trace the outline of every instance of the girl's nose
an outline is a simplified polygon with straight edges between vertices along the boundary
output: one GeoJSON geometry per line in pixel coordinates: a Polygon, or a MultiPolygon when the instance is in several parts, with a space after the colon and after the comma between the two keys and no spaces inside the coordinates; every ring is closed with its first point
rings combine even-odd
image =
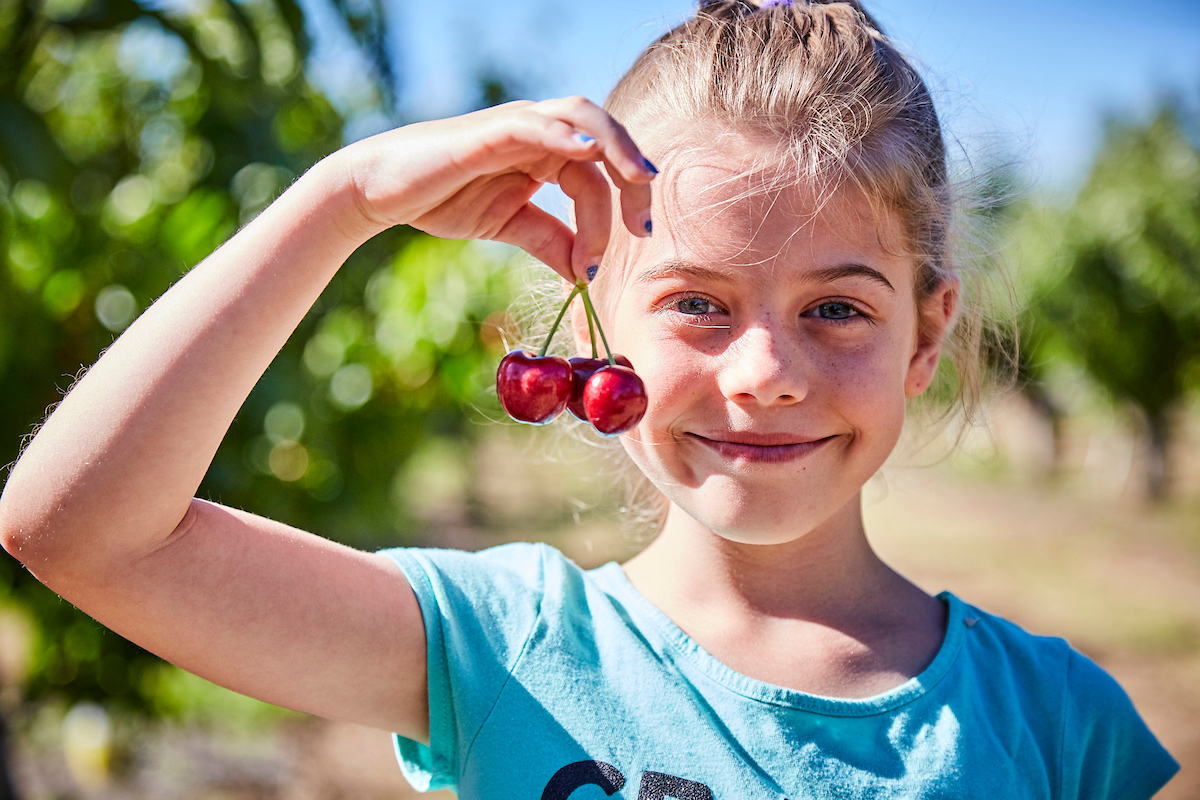
{"type": "Polygon", "coordinates": [[[746,330],[724,353],[725,363],[718,378],[718,384],[724,396],[738,403],[765,406],[795,404],[808,394],[808,381],[802,353],[797,345],[779,332],[757,326],[746,330]]]}

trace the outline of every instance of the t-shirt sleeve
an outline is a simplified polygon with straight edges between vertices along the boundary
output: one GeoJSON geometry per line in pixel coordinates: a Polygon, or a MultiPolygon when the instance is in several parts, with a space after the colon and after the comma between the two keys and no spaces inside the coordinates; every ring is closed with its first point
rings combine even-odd
{"type": "Polygon", "coordinates": [[[460,763],[491,710],[537,624],[543,591],[545,546],[513,543],[477,553],[431,549],[393,549],[381,551],[399,566],[415,592],[421,608],[426,635],[430,716],[430,742],[428,746],[395,734],[396,755],[403,773],[416,790],[456,789],[460,763]]]}
{"type": "Polygon", "coordinates": [[[1063,736],[1063,784],[1061,797],[1085,800],[1144,800],[1153,796],[1179,770],[1179,765],[1160,744],[1139,716],[1131,700],[1115,680],[1086,656],[1072,650],[1069,658],[1063,736]]]}

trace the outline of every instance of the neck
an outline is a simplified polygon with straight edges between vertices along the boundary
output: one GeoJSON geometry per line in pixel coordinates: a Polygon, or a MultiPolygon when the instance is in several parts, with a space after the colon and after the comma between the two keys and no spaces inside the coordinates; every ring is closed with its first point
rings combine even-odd
{"type": "Polygon", "coordinates": [[[842,630],[852,629],[858,620],[875,616],[872,611],[922,592],[880,561],[868,543],[862,521],[860,501],[857,496],[832,517],[780,544],[749,544],[732,541],[715,533],[673,505],[661,535],[624,567],[630,579],[641,592],[673,618],[695,615],[731,623],[766,618],[803,620],[842,630]]]}

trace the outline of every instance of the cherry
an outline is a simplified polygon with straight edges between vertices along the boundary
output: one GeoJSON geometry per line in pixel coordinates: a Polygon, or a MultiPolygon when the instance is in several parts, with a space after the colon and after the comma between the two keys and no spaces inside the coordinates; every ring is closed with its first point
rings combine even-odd
{"type": "Polygon", "coordinates": [[[645,387],[627,358],[612,354],[587,291],[587,284],[580,280],[567,297],[538,354],[516,349],[505,356],[498,367],[496,381],[497,394],[506,413],[517,421],[539,425],[549,423],[566,407],[579,419],[591,422],[601,435],[612,436],[628,431],[640,421],[648,405],[645,387]],[[592,358],[565,358],[546,355],[552,339],[575,295],[580,295],[587,316],[592,347],[592,358]],[[596,342],[598,331],[609,359],[598,358],[596,342]]]}
{"type": "Polygon", "coordinates": [[[542,425],[552,421],[566,406],[571,394],[573,376],[571,366],[566,359],[559,356],[539,356],[525,350],[516,350],[509,353],[501,360],[497,373],[496,383],[497,393],[505,412],[515,420],[529,424],[542,425]]]}
{"type": "Polygon", "coordinates": [[[649,405],[644,383],[631,368],[623,366],[605,366],[595,372],[586,381],[583,393],[583,405],[587,418],[600,434],[612,436],[631,430],[641,419],[649,405]]]}
{"type": "MultiPolygon", "coordinates": [[[[584,421],[588,420],[583,404],[583,392],[586,381],[598,370],[609,365],[608,359],[596,358],[572,357],[569,361],[573,374],[571,396],[566,409],[578,419],[584,421]]],[[[632,369],[632,364],[622,355],[614,354],[613,358],[616,363],[632,369]]]]}

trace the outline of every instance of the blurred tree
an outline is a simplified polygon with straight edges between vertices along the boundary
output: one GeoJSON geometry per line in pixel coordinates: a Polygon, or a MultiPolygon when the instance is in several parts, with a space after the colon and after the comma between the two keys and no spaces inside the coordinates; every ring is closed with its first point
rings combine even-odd
{"type": "Polygon", "coordinates": [[[1025,260],[1037,265],[1023,336],[1036,363],[1056,351],[1066,353],[1115,399],[1135,406],[1145,418],[1148,497],[1159,502],[1167,496],[1171,485],[1169,450],[1173,435],[1173,415],[1200,375],[1200,152],[1196,115],[1179,101],[1164,102],[1148,124],[1113,118],[1106,123],[1104,142],[1084,186],[1068,209],[1059,211],[1044,204],[1025,209],[1020,227],[1025,260]]]}
{"type": "Polygon", "coordinates": [[[17,795],[9,767],[8,740],[9,736],[4,717],[0,714],[0,800],[16,800],[17,795]]]}
{"type": "MultiPolygon", "coordinates": [[[[341,144],[343,119],[304,75],[309,46],[296,0],[212,0],[137,4],[131,0],[0,0],[0,396],[0,464],[15,462],[21,441],[77,375],[150,302],[274,198],[294,177],[341,144]]],[[[357,546],[372,547],[411,539],[414,526],[405,513],[404,464],[432,436],[469,448],[474,428],[467,423],[501,342],[484,321],[504,307],[510,294],[503,254],[479,245],[433,241],[408,229],[393,229],[364,245],[334,280],[242,408],[200,489],[200,495],[289,522],[357,546]]],[[[119,702],[132,709],[153,709],[158,661],[66,605],[0,552],[0,606],[13,606],[34,621],[39,637],[24,687],[26,696],[119,702]]],[[[382,18],[347,10],[345,19],[361,41],[383,41],[362,22],[382,18]]]]}
{"type": "Polygon", "coordinates": [[[1013,243],[1014,231],[1028,230],[1029,220],[1043,213],[1042,207],[1030,200],[1029,188],[1018,169],[1019,157],[1014,157],[985,171],[972,203],[972,219],[968,227],[979,235],[975,260],[983,265],[984,305],[989,323],[981,330],[980,349],[992,388],[1015,388],[1048,425],[1051,439],[1051,454],[1046,478],[1059,478],[1065,449],[1066,411],[1055,396],[1047,370],[1046,335],[1045,324],[1028,300],[1029,283],[1014,279],[1008,265],[1021,261],[1020,255],[1004,245],[1013,243]]]}

